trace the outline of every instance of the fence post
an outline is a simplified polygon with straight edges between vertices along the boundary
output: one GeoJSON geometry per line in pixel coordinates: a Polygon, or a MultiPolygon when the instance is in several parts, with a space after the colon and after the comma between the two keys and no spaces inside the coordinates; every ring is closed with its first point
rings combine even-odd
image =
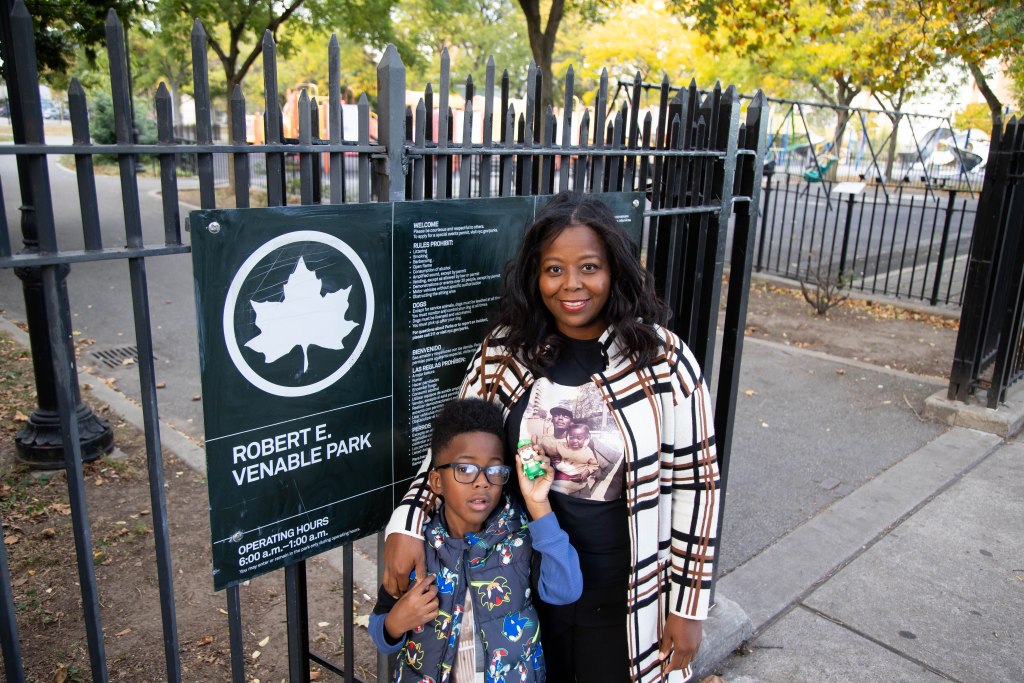
{"type": "Polygon", "coordinates": [[[1024,216],[1024,195],[1021,191],[1021,171],[1024,166],[1024,129],[1015,118],[1011,118],[1000,141],[1002,152],[1008,160],[1005,184],[1000,188],[1001,200],[1001,228],[1005,234],[1000,246],[999,257],[1004,264],[999,279],[1001,299],[994,300],[992,314],[997,325],[988,325],[989,334],[998,335],[990,387],[987,394],[987,404],[990,409],[996,409],[1005,396],[1008,386],[1020,378],[1019,361],[1021,330],[1021,292],[1024,275],[1024,244],[1019,233],[1019,227],[1024,216]]]}
{"type": "MultiPolygon", "coordinates": [[[[702,251],[699,247],[697,255],[703,259],[693,263],[704,271],[695,290],[700,292],[696,305],[691,309],[696,315],[695,335],[691,337],[696,343],[691,346],[703,369],[714,368],[717,317],[721,298],[721,285],[724,266],[726,236],[730,216],[733,212],[732,195],[736,170],[739,121],[739,98],[734,86],[730,85],[721,96],[712,98],[712,126],[709,132],[709,148],[724,152],[724,158],[713,162],[708,172],[711,177],[710,187],[704,191],[705,201],[716,201],[720,203],[720,210],[708,219],[705,247],[702,251]]],[[[720,90],[716,84],[716,94],[720,90]]]]}
{"type": "Polygon", "coordinates": [[[943,264],[945,257],[957,191],[955,189],[949,191],[947,206],[945,213],[943,230],[938,254],[935,275],[930,303],[933,306],[937,305],[943,269],[943,264]]]}
{"type": "MultiPolygon", "coordinates": [[[[377,70],[378,92],[378,112],[379,142],[385,146],[386,150],[384,155],[375,159],[374,173],[379,201],[401,201],[405,199],[405,107],[406,73],[404,65],[394,45],[388,44],[377,70]]],[[[441,135],[447,134],[442,130],[441,135]]]]}
{"type": "Polygon", "coordinates": [[[846,269],[846,263],[848,252],[848,248],[852,219],[852,213],[856,194],[850,192],[848,199],[848,203],[844,229],[841,253],[839,267],[839,280],[842,281],[844,273],[846,269]]]}
{"type": "Polygon", "coordinates": [[[758,246],[757,262],[755,268],[757,272],[763,271],[763,256],[765,245],[767,230],[767,220],[772,188],[772,178],[774,174],[774,161],[770,161],[763,164],[763,174],[765,178],[764,208],[761,212],[761,228],[758,246]]]}
{"type": "Polygon", "coordinates": [[[1002,205],[1002,188],[1009,173],[1009,154],[1004,151],[1003,131],[997,127],[993,132],[989,159],[978,204],[963,297],[961,320],[956,343],[947,399],[966,402],[973,391],[977,376],[981,371],[981,359],[992,341],[985,334],[989,330],[992,311],[999,310],[999,290],[1000,261],[999,256],[1004,236],[999,224],[1002,205]]]}
{"type": "MultiPolygon", "coordinates": [[[[22,658],[15,617],[15,606],[11,589],[11,579],[5,546],[0,542],[0,601],[0,631],[0,651],[3,655],[6,680],[10,683],[24,683],[25,679],[22,664],[22,658]]],[[[0,517],[0,528],[2,528],[2,517],[0,517]]]]}
{"type": "MultiPolygon", "coordinates": [[[[768,122],[768,102],[762,91],[757,91],[747,110],[741,149],[755,152],[753,157],[743,156],[738,169],[738,193],[747,197],[746,205],[736,213],[730,263],[730,272],[725,313],[714,417],[715,421],[716,449],[719,462],[719,495],[720,499],[718,525],[720,530],[724,515],[735,414],[748,304],[755,230],[756,226],[768,122]]],[[[716,579],[720,568],[720,563],[716,562],[713,567],[716,579]]],[[[716,582],[712,582],[712,604],[716,582]]]]}
{"type": "MultiPolygon", "coordinates": [[[[44,302],[42,272],[38,267],[13,269],[22,282],[29,333],[37,400],[37,406],[31,413],[25,427],[18,431],[14,439],[18,458],[33,467],[47,469],[64,466],[64,445],[61,438],[56,378],[53,372],[53,350],[46,332],[55,322],[49,319],[44,302]]],[[[14,140],[16,144],[44,143],[44,136],[35,57],[32,22],[24,3],[4,0],[0,4],[0,47],[3,51],[14,140]]],[[[21,194],[21,225],[24,254],[40,251],[36,196],[37,190],[46,204],[50,201],[45,157],[40,158],[40,183],[34,182],[31,156],[18,154],[17,164],[21,194]]],[[[113,432],[108,422],[95,415],[90,407],[81,401],[77,373],[71,376],[83,461],[92,461],[114,449],[113,432]]],[[[62,310],[68,310],[66,280],[70,267],[60,266],[57,270],[62,310]]],[[[43,244],[43,250],[56,251],[56,245],[43,244]]]]}

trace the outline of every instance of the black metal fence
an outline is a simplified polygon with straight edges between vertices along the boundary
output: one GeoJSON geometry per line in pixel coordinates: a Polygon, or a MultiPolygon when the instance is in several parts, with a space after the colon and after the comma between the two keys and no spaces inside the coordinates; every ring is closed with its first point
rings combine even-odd
{"type": "MultiPolygon", "coordinates": [[[[179,156],[194,155],[202,209],[218,207],[216,157],[228,153],[231,166],[229,189],[236,207],[250,206],[250,190],[264,178],[268,206],[294,204],[286,170],[293,159],[298,168],[297,198],[301,204],[544,194],[563,189],[648,192],[647,265],[674,314],[672,326],[689,342],[709,378],[717,373],[715,421],[723,494],[726,484],[767,124],[767,103],[760,94],[751,101],[740,125],[740,101],[733,88],[700,94],[694,84],[671,97],[667,81],[659,92],[659,115],[641,117],[639,76],[627,104],[610,110],[606,78],[602,78],[592,111],[583,112],[575,128],[570,98],[560,119],[540,106],[540,73],[531,67],[524,111],[514,111],[507,77],[497,83],[493,61],[487,65],[482,113],[466,108],[463,131],[455,132],[448,104],[450,72],[445,54],[440,77],[437,130],[452,132],[435,138],[431,88],[415,111],[405,106],[406,72],[393,46],[388,48],[378,68],[379,141],[370,141],[370,107],[360,108],[358,141],[342,140],[340,51],[336,39],[329,44],[328,139],[316,139],[318,109],[304,94],[299,101],[299,136],[294,141],[282,138],[274,41],[268,32],[263,41],[266,144],[250,145],[244,139],[246,103],[237,89],[230,100],[231,142],[215,145],[212,132],[206,34],[197,21],[191,37],[194,89],[197,112],[195,145],[176,142],[169,95],[162,86],[155,99],[159,141],[151,145],[133,144],[124,32],[115,14],[107,16],[107,44],[117,132],[116,145],[90,143],[87,98],[77,82],[68,91],[74,144],[49,146],[44,141],[31,18],[20,0],[10,16],[3,60],[18,92],[14,145],[0,147],[0,153],[16,155],[22,186],[22,250],[15,254],[6,220],[0,221],[0,267],[39,273],[45,305],[43,321],[31,326],[34,354],[49,360],[68,484],[92,680],[107,681],[108,674],[82,471],[82,449],[76,411],[79,398],[64,277],[75,262],[128,260],[147,451],[167,680],[182,680],[164,488],[146,259],[189,251],[181,241],[178,197],[179,156]],[[84,249],[59,249],[46,159],[53,155],[75,155],[84,249]],[[102,243],[92,158],[99,153],[118,156],[126,246],[102,243]],[[159,163],[162,204],[162,241],[144,243],[136,167],[141,155],[154,155],[159,163]],[[731,265],[722,350],[714,352],[725,261],[731,265]],[[475,116],[483,117],[482,141],[470,135],[475,116]],[[726,254],[727,223],[735,215],[731,250],[726,254]]],[[[308,681],[311,661],[354,681],[354,648],[346,647],[341,667],[310,651],[304,562],[284,570],[290,680],[308,681]]],[[[25,681],[8,566],[0,545],[0,639],[8,682],[25,681]]],[[[240,586],[226,589],[233,681],[245,681],[240,586]]],[[[353,643],[353,548],[344,545],[344,643],[353,643]]],[[[571,70],[563,90],[573,93],[571,70]]]]}
{"type": "Polygon", "coordinates": [[[776,173],[770,161],[766,169],[755,269],[815,286],[829,282],[863,293],[927,302],[931,305],[961,306],[978,201],[966,193],[955,190],[927,193],[902,182],[894,186],[866,180],[826,183],[786,173],[776,173]]]}
{"type": "Polygon", "coordinates": [[[1008,388],[1024,376],[1024,237],[1021,233],[1024,226],[1024,123],[1014,118],[1000,131],[994,133],[992,160],[986,172],[978,210],[978,222],[968,269],[967,281],[948,394],[949,399],[966,401],[979,391],[985,391],[988,408],[995,408],[1005,400],[1008,388]]]}
{"type": "MultiPolygon", "coordinates": [[[[817,287],[819,279],[860,292],[954,307],[961,304],[967,261],[978,202],[977,195],[989,156],[989,136],[980,130],[955,130],[948,117],[772,98],[766,98],[771,107],[767,135],[760,225],[754,269],[817,287]]],[[[641,89],[647,98],[667,86],[673,93],[678,87],[643,82],[641,89]]],[[[615,101],[627,100],[634,84],[618,82],[615,101]]]]}

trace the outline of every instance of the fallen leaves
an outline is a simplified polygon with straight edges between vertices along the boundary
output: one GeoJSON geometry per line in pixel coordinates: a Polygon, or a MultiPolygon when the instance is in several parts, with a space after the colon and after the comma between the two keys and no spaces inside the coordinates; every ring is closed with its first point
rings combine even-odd
{"type": "Polygon", "coordinates": [[[848,299],[845,305],[850,308],[863,312],[868,316],[877,320],[908,320],[927,323],[935,328],[959,329],[959,319],[909,309],[905,307],[879,303],[870,300],[848,299]]]}
{"type": "Polygon", "coordinates": [[[50,504],[46,509],[62,516],[71,516],[71,508],[70,504],[58,502],[50,504]]]}

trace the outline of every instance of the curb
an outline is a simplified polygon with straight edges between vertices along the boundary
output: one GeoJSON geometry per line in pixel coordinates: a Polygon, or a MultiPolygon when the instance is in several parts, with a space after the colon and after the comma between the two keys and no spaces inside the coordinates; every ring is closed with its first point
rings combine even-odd
{"type": "Polygon", "coordinates": [[[736,603],[717,592],[715,599],[715,603],[703,625],[703,637],[695,659],[691,668],[692,674],[691,681],[700,681],[712,673],[718,665],[731,655],[734,650],[752,637],[754,630],[753,624],[744,610],[736,603]]]}
{"type": "Polygon", "coordinates": [[[1008,392],[1007,399],[994,410],[980,404],[974,396],[967,402],[950,399],[946,390],[942,390],[928,397],[925,402],[923,417],[944,423],[954,427],[962,427],[995,434],[1005,439],[1012,437],[1024,428],[1024,386],[1017,385],[1008,392]]]}

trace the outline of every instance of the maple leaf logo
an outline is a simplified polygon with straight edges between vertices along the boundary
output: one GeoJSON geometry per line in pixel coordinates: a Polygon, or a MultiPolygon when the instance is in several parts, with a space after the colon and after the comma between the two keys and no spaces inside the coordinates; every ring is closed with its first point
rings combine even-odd
{"type": "Polygon", "coordinates": [[[349,304],[351,286],[331,293],[321,294],[321,281],[300,257],[283,288],[283,299],[279,302],[262,302],[249,300],[256,315],[255,323],[261,332],[244,345],[265,356],[265,363],[271,363],[284,356],[297,346],[303,350],[303,374],[308,370],[308,347],[313,345],[332,350],[344,349],[343,339],[359,324],[345,319],[349,304]]]}

